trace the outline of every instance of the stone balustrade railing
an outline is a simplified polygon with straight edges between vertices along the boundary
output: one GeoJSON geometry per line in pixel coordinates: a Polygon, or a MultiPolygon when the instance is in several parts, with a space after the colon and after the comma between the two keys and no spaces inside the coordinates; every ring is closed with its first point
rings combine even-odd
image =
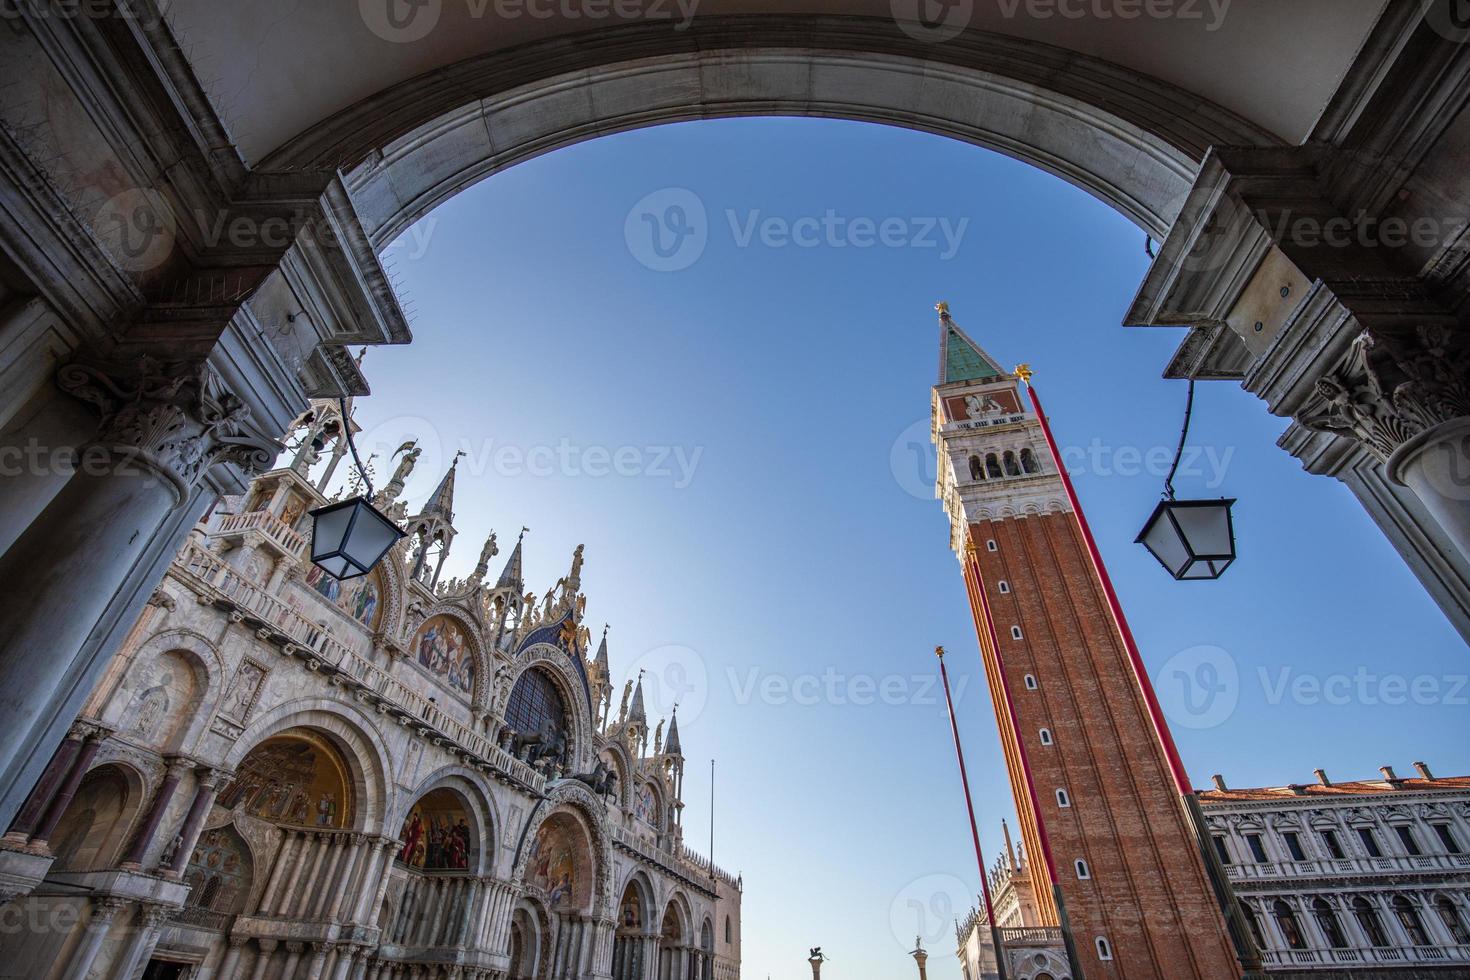
{"type": "MultiPolygon", "coordinates": [[[[675,853],[647,845],[636,833],[616,824],[610,824],[609,829],[614,842],[644,860],[681,879],[708,889],[707,879],[710,875],[710,861],[677,843],[675,853]]],[[[718,875],[731,885],[738,887],[737,881],[727,873],[716,869],[718,875]]]]}
{"type": "Polygon", "coordinates": [[[1398,946],[1331,949],[1265,950],[1261,953],[1263,965],[1268,968],[1279,967],[1336,969],[1345,964],[1425,964],[1470,963],[1470,945],[1446,946],[1398,946]]]}
{"type": "Polygon", "coordinates": [[[426,734],[449,742],[466,755],[542,793],[546,787],[545,777],[495,744],[490,738],[459,721],[427,698],[334,637],[326,626],[312,622],[295,609],[259,586],[207,549],[191,541],[175,560],[175,566],[214,594],[287,638],[289,653],[292,646],[318,663],[335,669],[383,702],[423,725],[426,734]]]}
{"type": "Polygon", "coordinates": [[[1334,876],[1346,874],[1393,874],[1434,872],[1438,871],[1463,873],[1470,869],[1470,854],[1431,854],[1414,856],[1390,856],[1374,858],[1354,858],[1231,864],[1226,866],[1227,877],[1237,881],[1268,880],[1293,877],[1334,876]]]}
{"type": "Polygon", "coordinates": [[[247,530],[257,530],[269,537],[289,554],[302,555],[306,539],[272,514],[265,511],[251,511],[222,517],[216,533],[222,534],[235,533],[247,530]]]}
{"type": "Polygon", "coordinates": [[[1048,945],[1059,944],[1063,943],[1062,930],[1058,927],[1032,926],[1030,927],[1003,927],[999,929],[1000,938],[1002,943],[1008,945],[1048,945]]]}

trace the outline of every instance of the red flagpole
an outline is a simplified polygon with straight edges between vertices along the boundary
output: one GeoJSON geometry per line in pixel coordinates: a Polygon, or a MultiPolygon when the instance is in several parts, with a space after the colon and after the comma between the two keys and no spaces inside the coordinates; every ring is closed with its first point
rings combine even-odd
{"type": "Polygon", "coordinates": [[[944,651],[943,646],[936,646],[935,650],[939,661],[953,737],[972,834],[972,838],[979,871],[983,897],[995,952],[999,980],[1007,980],[1003,948],[1001,943],[988,882],[987,868],[983,856],[963,752],[946,669],[943,659],[944,651]]]}

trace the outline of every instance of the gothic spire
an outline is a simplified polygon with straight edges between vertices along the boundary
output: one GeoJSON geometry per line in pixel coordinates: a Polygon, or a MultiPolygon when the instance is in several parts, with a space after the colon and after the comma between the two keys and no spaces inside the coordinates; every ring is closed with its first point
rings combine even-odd
{"type": "Polygon", "coordinates": [[[607,643],[608,624],[605,624],[603,634],[597,651],[594,659],[594,663],[602,667],[605,675],[609,668],[609,659],[607,643]]]}
{"type": "Polygon", "coordinates": [[[665,753],[669,755],[682,756],[681,746],[679,736],[677,722],[677,705],[673,710],[664,749],[665,753]]]}
{"type": "Polygon", "coordinates": [[[465,454],[461,451],[456,454],[450,467],[425,505],[422,512],[424,516],[434,515],[440,517],[446,524],[453,525],[453,502],[456,472],[459,458],[465,454]]]}
{"type": "Polygon", "coordinates": [[[524,535],[529,528],[522,527],[515,546],[497,582],[496,588],[514,587],[518,594],[523,584],[523,568],[522,545],[524,535]]]}
{"type": "Polygon", "coordinates": [[[947,303],[941,302],[935,305],[939,313],[940,339],[939,384],[962,381],[971,381],[1006,377],[1007,373],[999,368],[996,361],[975,342],[952,320],[947,303]]]}
{"type": "Polygon", "coordinates": [[[628,717],[629,722],[636,722],[646,728],[647,723],[642,684],[642,676],[640,672],[628,717]]]}

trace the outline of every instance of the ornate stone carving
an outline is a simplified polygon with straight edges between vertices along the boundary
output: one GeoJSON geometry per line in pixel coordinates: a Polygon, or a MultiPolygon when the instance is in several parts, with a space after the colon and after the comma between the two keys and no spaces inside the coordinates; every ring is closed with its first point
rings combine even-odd
{"type": "Polygon", "coordinates": [[[1304,427],[1355,438],[1385,463],[1400,446],[1421,433],[1454,419],[1470,416],[1470,350],[1456,333],[1443,325],[1421,327],[1412,334],[1388,336],[1382,333],[1365,330],[1354,342],[1344,362],[1316,383],[1316,392],[1326,403],[1326,410],[1298,417],[1304,427]]]}
{"type": "Polygon", "coordinates": [[[226,388],[205,362],[186,365],[168,365],[145,355],[129,366],[96,362],[75,361],[60,368],[56,378],[61,389],[99,409],[101,424],[95,444],[122,461],[145,466],[166,479],[183,499],[211,466],[221,463],[234,463],[249,473],[265,471],[280,450],[280,444],[254,434],[248,429],[249,407],[226,388]]]}

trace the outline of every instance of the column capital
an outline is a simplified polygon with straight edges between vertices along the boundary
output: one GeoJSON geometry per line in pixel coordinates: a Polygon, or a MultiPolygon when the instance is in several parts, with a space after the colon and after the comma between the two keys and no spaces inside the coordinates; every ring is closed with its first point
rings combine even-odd
{"type": "Polygon", "coordinates": [[[203,361],[169,363],[147,354],[126,359],[78,358],[58,369],[56,382],[63,391],[94,406],[100,417],[100,431],[88,451],[97,448],[112,457],[108,464],[125,473],[131,466],[151,471],[172,487],[180,503],[187,498],[207,470],[217,463],[234,463],[248,472],[263,472],[273,460],[280,444],[253,431],[249,424],[250,410],[243,400],[227,389],[217,373],[203,361]]]}
{"type": "Polygon", "coordinates": [[[112,733],[111,729],[95,721],[83,719],[75,722],[69,731],[67,737],[86,742],[100,741],[112,733]]]}
{"type": "Polygon", "coordinates": [[[180,779],[187,773],[196,768],[196,762],[188,757],[176,756],[165,757],[165,778],[172,777],[180,779]]]}
{"type": "Polygon", "coordinates": [[[279,941],[272,938],[258,938],[257,942],[262,951],[267,954],[273,952],[279,946],[279,941]]]}
{"type": "Polygon", "coordinates": [[[116,896],[104,896],[93,900],[91,910],[91,924],[104,925],[110,923],[120,911],[129,905],[129,900],[116,896]]]}
{"type": "Polygon", "coordinates": [[[230,948],[237,950],[249,942],[251,937],[243,934],[233,934],[227,937],[227,943],[230,948]]]}

